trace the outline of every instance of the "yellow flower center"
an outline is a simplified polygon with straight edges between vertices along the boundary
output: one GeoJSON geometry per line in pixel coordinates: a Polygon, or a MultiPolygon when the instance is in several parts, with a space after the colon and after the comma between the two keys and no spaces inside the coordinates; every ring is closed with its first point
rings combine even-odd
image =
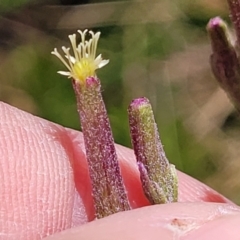
{"type": "Polygon", "coordinates": [[[96,69],[102,68],[104,66],[110,61],[108,60],[103,60],[101,54],[96,57],[96,51],[98,40],[99,40],[100,32],[94,33],[91,31],[86,30],[82,31],[79,30],[78,33],[80,34],[81,40],[79,44],[76,43],[76,34],[70,35],[69,36],[71,44],[73,56],[70,53],[70,48],[62,47],[64,54],[65,54],[63,58],[59,53],[56,48],[52,52],[53,55],[57,56],[66,67],[67,67],[68,71],[59,71],[58,73],[69,77],[81,82],[81,84],[84,84],[87,77],[95,77],[95,73],[96,69]],[[90,35],[89,40],[86,40],[86,34],[90,35]]]}
{"type": "Polygon", "coordinates": [[[75,77],[76,78],[81,81],[84,82],[86,78],[91,76],[95,76],[95,73],[96,67],[93,60],[92,59],[88,59],[84,58],[86,59],[82,59],[74,64],[73,67],[73,74],[75,77]]]}

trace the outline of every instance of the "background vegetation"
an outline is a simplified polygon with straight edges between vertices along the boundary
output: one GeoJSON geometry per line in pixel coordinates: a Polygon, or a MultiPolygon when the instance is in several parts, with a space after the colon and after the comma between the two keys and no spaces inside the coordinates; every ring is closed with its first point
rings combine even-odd
{"type": "Polygon", "coordinates": [[[80,129],[74,95],[70,82],[55,72],[64,69],[57,59],[50,54],[53,48],[69,44],[67,35],[79,29],[87,28],[102,31],[99,50],[106,59],[110,59],[110,63],[103,69],[99,71],[98,75],[102,81],[103,94],[109,114],[116,142],[131,148],[127,115],[127,106],[134,97],[145,96],[151,100],[162,140],[169,159],[179,169],[204,182],[236,202],[240,204],[240,182],[238,178],[240,171],[239,155],[240,151],[239,126],[239,117],[226,96],[218,86],[210,71],[209,58],[211,51],[205,28],[209,18],[219,15],[228,21],[228,11],[226,0],[195,0],[177,0],[107,1],[88,1],[88,4],[81,4],[81,1],[46,1],[35,2],[2,0],[0,4],[1,13],[0,22],[0,100],[38,116],[71,128],[80,129]]]}

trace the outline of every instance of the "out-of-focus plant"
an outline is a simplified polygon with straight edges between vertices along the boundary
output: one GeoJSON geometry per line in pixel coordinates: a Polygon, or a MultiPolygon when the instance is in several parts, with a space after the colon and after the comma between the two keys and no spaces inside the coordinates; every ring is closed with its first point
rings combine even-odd
{"type": "Polygon", "coordinates": [[[210,20],[207,26],[207,29],[211,40],[212,52],[210,60],[211,64],[212,70],[219,84],[224,90],[232,101],[238,111],[240,111],[240,63],[239,59],[240,39],[240,17],[239,19],[240,11],[240,0],[228,0],[229,7],[230,11],[230,16],[234,26],[236,34],[236,42],[233,37],[228,29],[227,25],[220,17],[216,17],[210,20]]]}

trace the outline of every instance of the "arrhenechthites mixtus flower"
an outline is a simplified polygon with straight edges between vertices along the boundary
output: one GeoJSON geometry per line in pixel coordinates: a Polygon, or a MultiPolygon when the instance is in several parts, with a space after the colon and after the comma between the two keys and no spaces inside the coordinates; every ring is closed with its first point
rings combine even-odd
{"type": "Polygon", "coordinates": [[[81,38],[81,42],[77,45],[76,40],[76,34],[68,35],[71,43],[74,56],[71,56],[70,52],[70,48],[62,47],[62,49],[65,55],[66,60],[60,55],[56,48],[51,53],[59,58],[69,71],[58,71],[59,74],[64,75],[79,81],[85,81],[87,77],[95,76],[95,70],[101,68],[107,64],[108,64],[109,60],[103,60],[101,54],[96,57],[96,52],[98,41],[100,36],[100,32],[94,33],[91,31],[86,30],[82,31],[78,30],[81,38]],[[86,40],[86,34],[89,33],[92,37],[88,40],[86,40]]]}
{"type": "MultiPolygon", "coordinates": [[[[72,78],[73,87],[76,95],[78,112],[80,117],[90,175],[95,209],[97,218],[101,218],[120,211],[125,211],[131,209],[121,174],[111,129],[108,117],[101,93],[101,86],[100,81],[97,77],[95,71],[107,64],[110,60],[103,60],[101,54],[96,57],[96,50],[100,32],[94,33],[91,31],[86,30],[77,32],[80,34],[81,40],[79,44],[76,43],[76,34],[70,35],[69,37],[72,47],[73,57],[70,53],[70,48],[62,47],[65,56],[63,58],[56,49],[51,53],[59,58],[69,71],[59,71],[58,73],[72,78]],[[91,36],[89,40],[85,40],[87,34],[91,36]]],[[[166,158],[157,130],[156,125],[149,101],[145,98],[139,98],[132,102],[128,110],[132,142],[138,163],[143,190],[150,203],[155,204],[177,201],[177,175],[174,166],[170,164],[166,158]]]]}
{"type": "Polygon", "coordinates": [[[72,79],[73,86],[77,101],[77,106],[80,118],[89,170],[92,187],[92,192],[96,214],[96,218],[101,218],[112,214],[121,211],[129,210],[130,208],[117,157],[113,138],[109,120],[105,106],[102,98],[100,81],[97,77],[95,71],[107,64],[110,60],[103,60],[101,55],[96,56],[96,50],[100,32],[94,33],[91,31],[86,30],[84,31],[78,31],[81,38],[80,44],[76,45],[76,35],[74,34],[69,36],[72,47],[73,56],[70,55],[70,48],[62,47],[65,57],[61,56],[55,48],[52,53],[60,59],[69,71],[59,71],[58,73],[65,75],[72,79]],[[89,41],[85,39],[87,35],[90,35],[89,41]]]}

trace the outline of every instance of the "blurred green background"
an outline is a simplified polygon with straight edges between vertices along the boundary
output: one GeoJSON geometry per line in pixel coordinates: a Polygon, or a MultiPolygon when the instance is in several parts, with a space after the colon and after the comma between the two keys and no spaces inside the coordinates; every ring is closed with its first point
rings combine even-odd
{"type": "Polygon", "coordinates": [[[239,117],[226,96],[218,86],[210,71],[209,58],[211,51],[205,28],[209,18],[219,15],[228,21],[228,11],[226,0],[199,0],[193,1],[187,0],[104,1],[67,1],[47,0],[31,2],[27,0],[18,1],[2,0],[0,4],[0,100],[38,116],[71,128],[80,129],[75,100],[70,81],[56,73],[59,70],[65,70],[61,63],[50,53],[54,47],[69,46],[67,35],[83,28],[102,31],[98,51],[106,59],[110,59],[110,63],[97,73],[102,82],[103,94],[113,130],[115,141],[120,144],[131,147],[128,124],[127,111],[128,105],[133,98],[144,96],[148,97],[151,101],[162,140],[169,160],[176,165],[178,169],[202,181],[236,202],[240,204],[240,182],[238,178],[240,171],[239,155],[240,151],[240,141],[239,134],[240,126],[239,117]]]}

